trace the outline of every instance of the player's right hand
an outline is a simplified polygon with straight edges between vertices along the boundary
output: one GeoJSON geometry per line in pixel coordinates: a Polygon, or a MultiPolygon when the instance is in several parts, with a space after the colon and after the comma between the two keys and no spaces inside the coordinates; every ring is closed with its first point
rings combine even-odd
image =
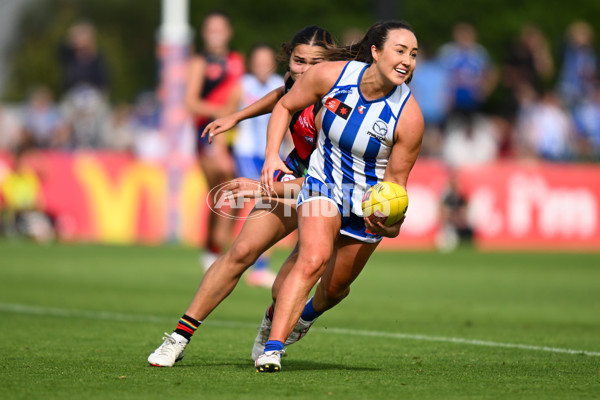
{"type": "Polygon", "coordinates": [[[366,228],[368,232],[381,236],[391,238],[397,237],[399,235],[401,226],[404,221],[406,217],[404,216],[396,223],[392,225],[387,226],[380,221],[373,222],[368,218],[364,218],[366,228]]]}
{"type": "Polygon", "coordinates": [[[273,179],[275,171],[280,170],[285,173],[289,174],[293,174],[293,173],[280,158],[279,155],[274,155],[270,157],[267,156],[265,160],[261,174],[261,183],[266,190],[272,190],[273,186],[273,179]]]}
{"type": "Polygon", "coordinates": [[[208,133],[208,140],[211,144],[214,137],[231,129],[238,123],[232,116],[225,116],[217,119],[208,124],[203,131],[201,137],[204,138],[208,133]]]}

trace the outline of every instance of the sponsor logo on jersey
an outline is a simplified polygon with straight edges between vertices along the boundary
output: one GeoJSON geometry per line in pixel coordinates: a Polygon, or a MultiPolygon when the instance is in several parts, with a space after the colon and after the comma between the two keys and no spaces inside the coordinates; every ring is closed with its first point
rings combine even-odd
{"type": "Polygon", "coordinates": [[[388,127],[386,123],[381,120],[377,120],[373,125],[371,130],[368,131],[367,134],[381,142],[385,141],[388,130],[388,127]]]}
{"type": "Polygon", "coordinates": [[[363,114],[365,109],[366,109],[366,107],[362,105],[361,105],[357,108],[360,114],[363,114]]]}
{"type": "Polygon", "coordinates": [[[335,89],[335,90],[331,92],[331,96],[335,96],[339,94],[352,94],[353,92],[353,90],[351,89],[335,89]]]}
{"type": "Polygon", "coordinates": [[[333,97],[328,97],[325,101],[324,105],[327,109],[346,120],[352,111],[352,107],[349,106],[337,99],[333,97]]]}
{"type": "Polygon", "coordinates": [[[305,142],[311,144],[309,145],[314,145],[315,141],[315,137],[306,135],[304,135],[303,138],[305,142]]]}
{"type": "Polygon", "coordinates": [[[308,128],[309,126],[309,125],[305,118],[301,115],[298,117],[298,121],[303,128],[308,128]]]}

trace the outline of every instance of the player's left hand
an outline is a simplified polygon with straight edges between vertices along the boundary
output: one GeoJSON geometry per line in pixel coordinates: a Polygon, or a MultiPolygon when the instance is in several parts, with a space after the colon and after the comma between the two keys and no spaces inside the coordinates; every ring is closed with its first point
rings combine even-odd
{"type": "Polygon", "coordinates": [[[386,237],[393,238],[398,236],[400,231],[401,226],[404,221],[406,217],[404,217],[396,223],[390,226],[386,226],[380,221],[374,222],[376,223],[371,222],[368,218],[364,218],[366,227],[368,231],[374,234],[386,237]]]}
{"type": "Polygon", "coordinates": [[[216,119],[208,124],[203,131],[201,137],[204,138],[208,133],[208,141],[212,144],[214,137],[227,131],[231,129],[237,124],[237,120],[232,116],[227,116],[225,117],[216,119]]]}
{"type": "Polygon", "coordinates": [[[233,180],[224,185],[223,189],[228,197],[235,199],[240,198],[255,198],[264,196],[268,195],[267,191],[262,187],[261,183],[255,180],[243,177],[241,177],[233,180]]]}

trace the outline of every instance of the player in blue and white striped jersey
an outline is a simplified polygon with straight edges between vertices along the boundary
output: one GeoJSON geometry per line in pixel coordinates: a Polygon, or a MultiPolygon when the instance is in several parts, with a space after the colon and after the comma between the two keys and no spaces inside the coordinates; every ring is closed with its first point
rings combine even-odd
{"type": "Polygon", "coordinates": [[[319,133],[318,147],[311,156],[309,167],[298,201],[299,254],[296,263],[281,286],[265,351],[254,363],[258,372],[281,370],[280,358],[286,339],[297,331],[299,339],[320,314],[336,305],[348,295],[351,284],[361,271],[383,236],[394,237],[399,234],[401,222],[388,227],[380,222],[373,224],[362,217],[361,203],[364,192],[372,185],[383,180],[391,181],[406,187],[408,177],[420,150],[424,126],[422,113],[406,85],[415,68],[418,49],[417,40],[410,26],[403,22],[391,21],[373,25],[358,44],[328,52],[326,59],[354,61],[322,62],[306,72],[274,108],[269,124],[266,154],[261,180],[264,185],[271,185],[274,170],[287,170],[278,153],[288,123],[293,113],[321,99],[323,106],[317,118],[319,133]],[[309,292],[320,278],[315,295],[306,303],[309,292]]]}

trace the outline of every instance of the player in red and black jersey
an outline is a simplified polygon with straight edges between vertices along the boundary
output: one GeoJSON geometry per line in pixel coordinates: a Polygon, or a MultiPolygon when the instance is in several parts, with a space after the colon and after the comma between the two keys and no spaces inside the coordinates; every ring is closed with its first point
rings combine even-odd
{"type": "Polygon", "coordinates": [[[282,171],[276,171],[274,177],[274,181],[283,182],[303,177],[306,173],[310,157],[317,144],[317,130],[315,124],[315,118],[322,106],[320,101],[303,110],[295,114],[292,118],[289,129],[293,140],[294,148],[289,154],[285,161],[286,165],[294,174],[286,174],[282,171]]]}
{"type": "MultiPolygon", "coordinates": [[[[191,303],[173,333],[164,337],[164,343],[149,356],[148,360],[151,365],[160,366],[171,366],[182,358],[185,347],[196,329],[200,324],[234,288],[241,276],[257,259],[260,255],[297,228],[297,216],[295,208],[295,199],[288,199],[287,207],[282,206],[281,200],[269,197],[263,200],[263,204],[268,203],[270,209],[254,208],[246,220],[240,233],[226,253],[218,258],[206,273],[191,303]]],[[[229,130],[242,120],[271,112],[277,102],[300,76],[313,65],[324,60],[321,51],[334,45],[331,35],[320,27],[310,26],[297,33],[291,42],[283,45],[284,52],[289,58],[289,68],[286,74],[286,85],[271,92],[255,103],[226,117],[217,119],[206,127],[203,134],[208,136],[209,142],[214,142],[220,134],[229,130]]],[[[315,116],[319,109],[319,104],[307,108],[293,118],[290,128],[296,148],[290,155],[288,168],[294,173],[290,176],[281,173],[280,180],[295,179],[299,190],[309,157],[316,144],[316,129],[314,123],[315,116]]],[[[293,252],[280,270],[272,289],[273,299],[277,297],[280,283],[294,264],[297,253],[293,252]]],[[[257,188],[256,182],[243,178],[238,178],[229,187],[235,191],[243,191],[249,187],[257,188]]],[[[283,196],[285,188],[282,181],[275,183],[273,190],[283,196]]]]}
{"type": "MultiPolygon", "coordinates": [[[[210,121],[231,113],[237,109],[241,96],[240,80],[245,71],[243,55],[229,49],[229,43],[233,33],[228,16],[221,13],[212,13],[205,18],[201,30],[204,45],[203,51],[191,59],[186,94],[186,106],[193,116],[197,132],[197,158],[210,190],[233,178],[234,164],[225,137],[218,138],[212,146],[208,146],[201,133],[210,121]]],[[[213,213],[209,213],[207,235],[203,260],[204,268],[208,269],[228,243],[232,226],[232,220],[213,213]]]]}

